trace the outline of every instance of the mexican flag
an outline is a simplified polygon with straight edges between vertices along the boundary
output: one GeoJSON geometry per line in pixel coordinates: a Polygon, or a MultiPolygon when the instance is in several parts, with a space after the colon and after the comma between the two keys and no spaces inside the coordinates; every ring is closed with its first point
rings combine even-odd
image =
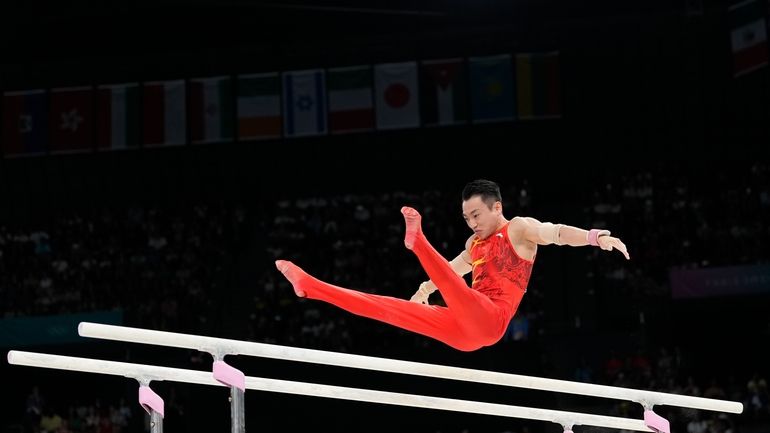
{"type": "Polygon", "coordinates": [[[729,19],[731,29],[731,45],[733,54],[734,72],[735,77],[746,74],[768,65],[768,54],[765,3],[757,0],[746,0],[731,5],[728,9],[729,19]]]}

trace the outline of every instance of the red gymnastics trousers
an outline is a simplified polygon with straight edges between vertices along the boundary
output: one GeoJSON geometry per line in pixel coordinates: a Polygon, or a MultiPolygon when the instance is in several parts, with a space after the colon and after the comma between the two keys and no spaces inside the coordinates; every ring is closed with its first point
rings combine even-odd
{"type": "Polygon", "coordinates": [[[276,261],[276,266],[292,284],[297,295],[327,302],[354,314],[376,320],[436,339],[458,350],[471,351],[494,344],[501,339],[526,290],[533,262],[518,257],[507,235],[507,224],[486,239],[474,239],[471,246],[473,285],[469,288],[463,278],[455,273],[446,259],[433,248],[421,231],[419,214],[411,208],[403,208],[407,225],[405,243],[417,256],[422,266],[443,297],[447,307],[417,303],[407,300],[355,291],[323,282],[306,273],[291,262],[280,260],[276,261]]]}

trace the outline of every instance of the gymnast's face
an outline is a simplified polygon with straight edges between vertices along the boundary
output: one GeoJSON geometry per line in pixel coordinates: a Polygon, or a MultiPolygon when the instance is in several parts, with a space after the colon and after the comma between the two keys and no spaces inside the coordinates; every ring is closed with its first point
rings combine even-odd
{"type": "Polygon", "coordinates": [[[491,207],[481,199],[481,196],[477,195],[467,200],[462,202],[463,217],[467,224],[480,239],[485,239],[493,234],[499,228],[502,212],[502,203],[496,200],[491,207]]]}

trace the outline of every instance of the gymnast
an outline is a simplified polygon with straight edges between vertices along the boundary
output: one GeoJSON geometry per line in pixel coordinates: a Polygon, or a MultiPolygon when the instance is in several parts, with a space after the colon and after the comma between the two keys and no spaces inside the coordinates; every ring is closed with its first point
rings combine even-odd
{"type": "Polygon", "coordinates": [[[597,229],[585,230],[567,225],[542,222],[530,217],[515,217],[509,220],[504,217],[500,188],[495,182],[479,179],[467,183],[462,192],[462,215],[473,234],[465,243],[465,249],[455,258],[449,262],[431,246],[421,230],[421,215],[414,209],[406,206],[401,209],[406,226],[404,243],[417,257],[430,279],[422,283],[410,300],[371,294],[335,286],[319,280],[289,261],[276,260],[276,266],[292,285],[297,296],[328,302],[354,314],[384,322],[440,341],[460,351],[472,351],[494,344],[502,338],[526,291],[539,245],[595,246],[607,251],[617,250],[630,260],[626,246],[620,239],[610,236],[610,231],[597,229]],[[428,298],[438,288],[447,306],[428,305],[428,298]],[[463,276],[472,272],[472,284],[468,286],[463,276]]]}

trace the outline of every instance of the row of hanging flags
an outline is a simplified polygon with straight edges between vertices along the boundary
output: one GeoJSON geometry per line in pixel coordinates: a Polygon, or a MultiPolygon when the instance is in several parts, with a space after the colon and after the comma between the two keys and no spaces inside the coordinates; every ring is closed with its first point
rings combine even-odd
{"type": "Polygon", "coordinates": [[[335,68],[199,78],[179,80],[9,92],[4,92],[2,108],[2,140],[4,156],[29,154],[90,151],[94,149],[115,149],[200,143],[271,139],[462,124],[561,117],[558,53],[537,53],[367,65],[335,68]]]}

